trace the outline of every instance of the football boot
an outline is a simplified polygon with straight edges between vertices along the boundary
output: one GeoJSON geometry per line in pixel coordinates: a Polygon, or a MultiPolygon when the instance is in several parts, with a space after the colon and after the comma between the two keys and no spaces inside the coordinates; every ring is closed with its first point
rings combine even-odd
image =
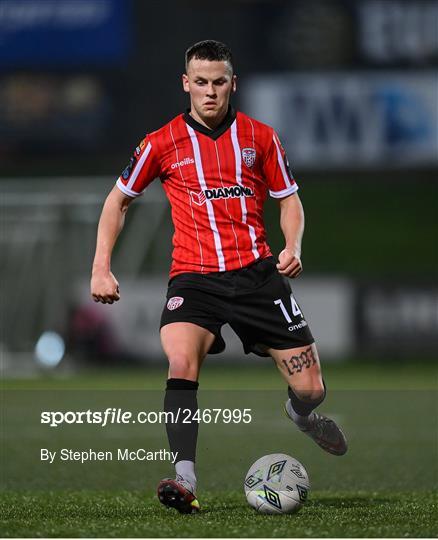
{"type": "Polygon", "coordinates": [[[200,512],[200,506],[191,484],[178,474],[175,479],[164,479],[158,484],[157,494],[161,503],[169,507],[176,508],[181,514],[188,514],[200,512]]]}
{"type": "MultiPolygon", "coordinates": [[[[331,454],[340,456],[345,454],[348,448],[346,437],[342,431],[333,420],[319,413],[313,412],[311,415],[311,419],[307,426],[298,426],[300,430],[311,438],[323,449],[331,454]]],[[[292,419],[291,415],[289,413],[288,408],[290,405],[290,401],[288,400],[285,405],[284,409],[287,416],[292,419]]]]}

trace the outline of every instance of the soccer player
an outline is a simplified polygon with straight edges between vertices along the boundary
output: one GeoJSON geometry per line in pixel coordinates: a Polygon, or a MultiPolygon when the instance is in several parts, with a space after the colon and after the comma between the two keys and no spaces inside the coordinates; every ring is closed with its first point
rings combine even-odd
{"type": "MultiPolygon", "coordinates": [[[[285,152],[273,128],[234,110],[230,104],[231,95],[237,90],[230,48],[220,42],[209,40],[194,44],[186,52],[182,84],[190,99],[190,108],[157,131],[151,132],[141,141],[105,202],[98,226],[97,243],[91,282],[91,293],[95,301],[110,304],[120,299],[119,285],[110,268],[111,255],[130,202],[142,193],[154,179],[159,178],[170,203],[175,231],[173,239],[173,256],[166,302],[161,317],[160,334],[162,345],[169,362],[169,371],[164,402],[164,411],[174,412],[181,408],[197,411],[198,376],[206,354],[220,353],[225,347],[220,328],[227,322],[242,341],[245,352],[272,357],[288,385],[288,399],[284,408],[290,419],[322,448],[331,454],[342,455],[348,450],[345,437],[334,421],[313,410],[323,402],[326,392],[317,351],[311,332],[286,278],[296,278],[301,272],[301,243],[304,226],[303,210],[285,152]],[[275,261],[267,244],[263,216],[263,204],[268,194],[278,200],[285,247],[275,261]]],[[[177,452],[176,479],[163,479],[158,486],[158,495],[161,502],[184,513],[197,512],[199,508],[196,492],[195,456],[198,431],[198,422],[187,423],[167,423],[166,428],[171,451],[177,452]]]]}

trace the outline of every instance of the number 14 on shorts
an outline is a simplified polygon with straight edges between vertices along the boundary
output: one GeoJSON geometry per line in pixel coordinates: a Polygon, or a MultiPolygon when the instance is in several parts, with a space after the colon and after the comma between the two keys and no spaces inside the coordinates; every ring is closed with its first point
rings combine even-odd
{"type": "MultiPolygon", "coordinates": [[[[288,323],[292,323],[293,322],[291,317],[282,300],[280,299],[276,299],[278,300],[274,300],[274,304],[279,306],[285,318],[288,323]]],[[[290,297],[292,313],[293,316],[301,316],[301,318],[305,318],[304,317],[300,309],[293,296],[291,293],[290,297]]]]}

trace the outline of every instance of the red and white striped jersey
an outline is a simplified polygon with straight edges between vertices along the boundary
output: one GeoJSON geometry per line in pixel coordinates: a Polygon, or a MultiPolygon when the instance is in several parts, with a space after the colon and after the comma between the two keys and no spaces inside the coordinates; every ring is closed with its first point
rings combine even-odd
{"type": "Polygon", "coordinates": [[[117,181],[118,188],[125,194],[132,197],[140,195],[155,178],[159,177],[171,206],[171,210],[175,233],[173,237],[173,260],[170,273],[170,277],[186,272],[204,273],[233,270],[248,266],[258,259],[270,256],[263,219],[263,205],[268,192],[273,198],[282,198],[295,192],[298,188],[291,174],[286,155],[276,134],[272,128],[230,108],[226,117],[220,126],[212,131],[198,123],[187,113],[179,115],[159,130],[149,134],[139,144],[125,169],[117,181]]]}

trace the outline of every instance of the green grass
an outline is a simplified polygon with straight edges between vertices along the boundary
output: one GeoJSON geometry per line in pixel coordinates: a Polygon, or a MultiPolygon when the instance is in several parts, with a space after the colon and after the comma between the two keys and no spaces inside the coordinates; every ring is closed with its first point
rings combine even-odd
{"type": "MultiPolygon", "coordinates": [[[[417,390],[438,389],[438,368],[435,359],[424,363],[408,360],[402,360],[396,363],[393,358],[382,361],[365,359],[342,363],[327,363],[323,364],[324,378],[330,390],[417,390]]],[[[59,371],[44,373],[38,378],[22,378],[2,380],[2,389],[15,390],[73,389],[80,390],[163,390],[167,376],[167,362],[163,359],[163,363],[140,369],[111,370],[99,369],[85,369],[73,375],[59,371]]],[[[284,382],[270,359],[263,359],[253,356],[248,364],[224,365],[216,361],[207,360],[200,376],[200,388],[212,390],[238,390],[242,389],[255,390],[278,390],[284,388],[284,382]]]]}
{"type": "Polygon", "coordinates": [[[204,368],[199,399],[200,407],[250,408],[254,417],[250,425],[204,424],[200,426],[197,467],[199,478],[198,494],[203,510],[199,516],[182,516],[161,506],[154,495],[158,480],[171,474],[172,466],[166,462],[146,462],[42,463],[39,458],[40,447],[55,450],[62,448],[108,450],[145,448],[154,450],[167,447],[164,426],[157,424],[120,426],[64,425],[54,429],[39,424],[41,410],[100,410],[110,406],[131,410],[160,410],[165,368],[131,372],[80,373],[71,377],[3,381],[2,489],[0,493],[1,535],[5,537],[410,537],[432,537],[438,534],[436,488],[438,484],[437,445],[437,371],[433,364],[370,364],[326,365],[325,376],[330,391],[322,409],[341,423],[349,438],[349,451],[342,459],[328,455],[298,431],[280,412],[285,396],[284,386],[271,364],[261,364],[227,368],[212,365],[204,368]],[[260,456],[275,452],[289,453],[305,465],[312,483],[309,503],[295,516],[259,516],[247,505],[243,492],[243,479],[250,465],[260,456]]]}
{"type": "Polygon", "coordinates": [[[203,494],[203,510],[201,514],[183,517],[174,511],[158,506],[156,500],[148,493],[115,491],[111,492],[83,492],[4,494],[0,500],[8,505],[5,516],[3,536],[12,537],[42,536],[51,537],[273,537],[435,537],[437,532],[436,525],[437,497],[432,493],[425,493],[418,498],[409,494],[354,492],[315,492],[307,505],[296,515],[273,516],[259,515],[247,507],[242,494],[238,492],[213,493],[207,492],[203,494]]]}

